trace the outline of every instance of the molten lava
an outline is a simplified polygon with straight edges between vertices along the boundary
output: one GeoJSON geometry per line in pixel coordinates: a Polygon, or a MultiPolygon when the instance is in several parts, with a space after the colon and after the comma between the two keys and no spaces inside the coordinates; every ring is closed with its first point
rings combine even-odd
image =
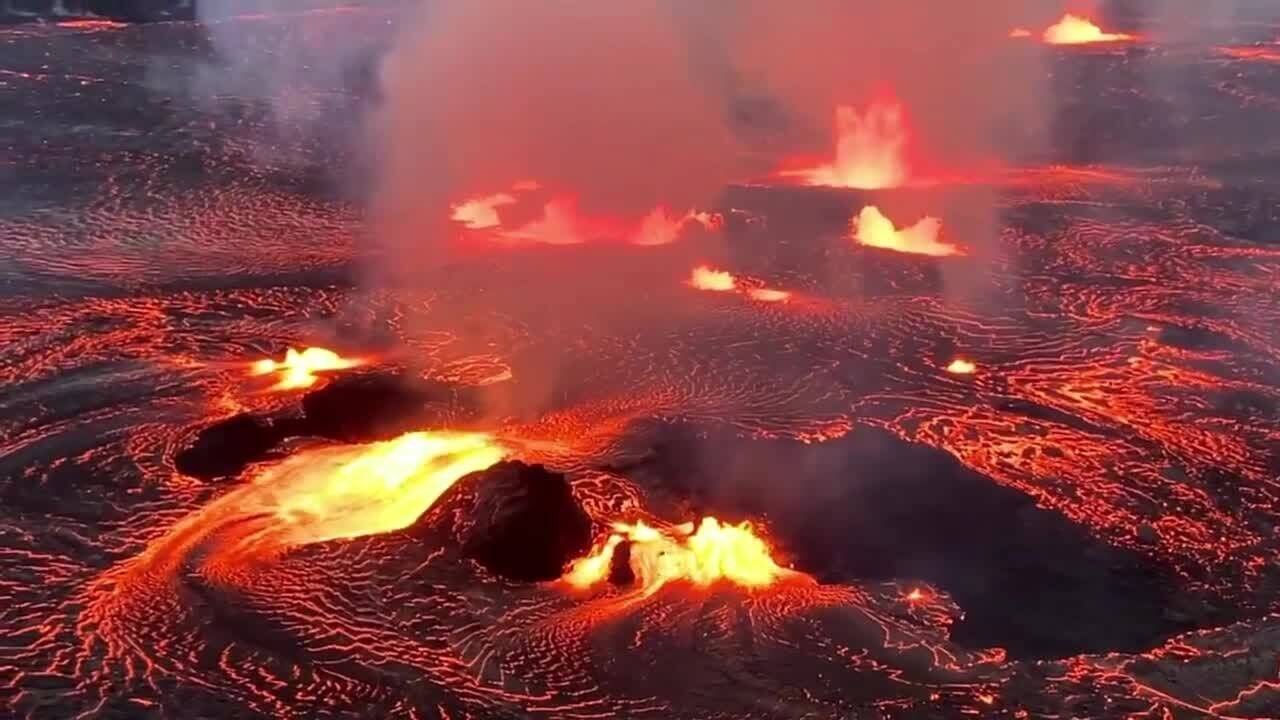
{"type": "Polygon", "coordinates": [[[508,205],[516,202],[516,197],[506,193],[500,193],[492,195],[468,200],[453,206],[451,218],[469,229],[483,229],[496,227],[501,224],[497,208],[504,205],[508,205]]]}
{"type": "Polygon", "coordinates": [[[782,302],[788,300],[791,296],[791,292],[768,288],[750,288],[747,292],[748,297],[759,302],[782,302]]]}
{"type": "Polygon", "coordinates": [[[947,256],[963,254],[959,247],[937,240],[942,223],[937,218],[925,217],[912,226],[899,229],[874,206],[865,206],[850,224],[851,233],[858,243],[863,245],[902,252],[935,256],[947,256]]]}
{"type": "Polygon", "coordinates": [[[1066,45],[1113,42],[1130,41],[1136,39],[1133,35],[1114,33],[1105,33],[1095,24],[1087,19],[1068,13],[1057,23],[1046,29],[1043,35],[1043,39],[1047,44],[1066,45]]]}
{"type": "Polygon", "coordinates": [[[344,358],[332,351],[323,348],[309,347],[301,351],[289,348],[283,361],[278,362],[272,359],[263,359],[252,364],[250,372],[254,377],[275,373],[279,375],[279,381],[270,389],[275,390],[285,390],[306,388],[312,386],[319,379],[315,373],[349,369],[364,364],[359,360],[344,358]]]}
{"type": "Polygon", "coordinates": [[[538,181],[528,180],[514,183],[509,191],[468,198],[451,206],[451,219],[467,230],[488,231],[495,240],[560,245],[578,244],[600,240],[620,241],[638,245],[659,245],[673,242],[691,222],[709,229],[718,228],[718,219],[711,214],[691,211],[679,216],[671,216],[665,207],[656,207],[640,217],[623,217],[587,214],[579,208],[577,197],[571,193],[548,193],[538,181]]]}
{"type": "Polygon", "coordinates": [[[897,101],[873,103],[863,115],[850,106],[838,106],[836,113],[836,156],[834,162],[813,168],[782,172],[784,176],[800,177],[809,185],[865,189],[881,189],[901,186],[907,181],[909,173],[904,154],[908,139],[903,108],[897,101]]]}
{"type": "Polygon", "coordinates": [[[947,372],[954,374],[964,374],[962,375],[973,374],[976,370],[976,364],[971,361],[961,358],[956,358],[945,368],[947,372]]]}
{"type": "Polygon", "coordinates": [[[704,265],[693,269],[689,282],[691,286],[697,289],[710,291],[725,292],[733,291],[736,287],[736,280],[730,272],[714,270],[704,265]]]}
{"type": "Polygon", "coordinates": [[[248,488],[228,496],[221,502],[232,502],[246,519],[234,550],[272,550],[318,542],[390,532],[407,527],[432,506],[440,496],[463,476],[488,468],[502,459],[507,452],[487,433],[439,432],[412,432],[389,441],[353,446],[339,446],[303,451],[259,473],[248,488]]]}
{"type": "Polygon", "coordinates": [[[704,517],[695,530],[693,523],[662,529],[653,528],[641,521],[634,524],[615,523],[613,533],[589,555],[574,562],[564,576],[565,581],[576,588],[587,588],[607,579],[616,549],[624,541],[630,541],[630,568],[644,596],[652,595],[668,582],[684,581],[700,587],[706,587],[723,580],[748,588],[763,587],[797,573],[775,564],[768,545],[747,522],[737,525],[721,524],[715,517],[704,517]]]}

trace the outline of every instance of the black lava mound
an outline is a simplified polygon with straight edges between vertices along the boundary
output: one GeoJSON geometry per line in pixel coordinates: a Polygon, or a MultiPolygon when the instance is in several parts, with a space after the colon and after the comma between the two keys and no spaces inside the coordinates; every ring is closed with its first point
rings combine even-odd
{"type": "Polygon", "coordinates": [[[909,443],[879,429],[860,426],[843,439],[816,444],[782,440],[753,440],[715,429],[703,433],[690,426],[666,426],[639,438],[650,449],[644,458],[621,470],[643,485],[664,489],[676,503],[694,505],[677,511],[716,515],[724,519],[765,518],[771,534],[798,568],[824,581],[921,579],[947,591],[966,613],[952,628],[952,639],[968,647],[1005,647],[1012,657],[1062,657],[1084,652],[1143,651],[1168,636],[1194,626],[1170,572],[1140,554],[1108,545],[1060,514],[1037,507],[1030,497],[966,468],[950,454],[928,446],[909,443]]]}
{"type": "Polygon", "coordinates": [[[470,522],[462,533],[462,553],[498,576],[522,582],[548,581],[559,577],[568,563],[589,551],[592,538],[591,520],[575,499],[564,475],[551,472],[540,465],[529,465],[519,462],[503,462],[462,480],[458,485],[474,493],[474,505],[467,516],[470,522]]]}
{"type": "Polygon", "coordinates": [[[267,459],[280,443],[291,437],[320,437],[342,442],[368,442],[391,439],[406,432],[431,427],[475,403],[465,393],[451,386],[392,375],[362,375],[341,378],[305,395],[301,400],[302,416],[264,417],[243,414],[212,424],[199,432],[193,444],[177,453],[174,466],[183,474],[205,479],[238,475],[249,464],[267,459]]]}

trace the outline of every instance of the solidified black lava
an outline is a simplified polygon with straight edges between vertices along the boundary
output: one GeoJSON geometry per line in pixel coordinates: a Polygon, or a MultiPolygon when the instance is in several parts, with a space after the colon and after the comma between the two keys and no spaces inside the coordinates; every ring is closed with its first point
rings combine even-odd
{"type": "Polygon", "coordinates": [[[204,479],[237,475],[249,464],[266,459],[281,442],[292,437],[322,437],[343,442],[368,442],[391,439],[403,433],[436,425],[458,400],[455,393],[447,387],[392,375],[366,375],[335,379],[326,386],[306,394],[301,400],[302,416],[266,418],[243,414],[212,424],[199,432],[194,443],[176,455],[175,466],[182,473],[204,479]]]}
{"type": "Polygon", "coordinates": [[[447,403],[449,394],[448,387],[387,375],[361,375],[339,378],[319,389],[306,394],[301,401],[304,421],[297,434],[315,435],[345,442],[366,442],[389,439],[401,434],[428,426],[439,419],[442,404],[447,403]]]}
{"type": "Polygon", "coordinates": [[[184,474],[204,479],[238,474],[250,463],[263,459],[284,437],[281,429],[262,419],[242,414],[213,424],[200,431],[192,445],[176,454],[174,461],[176,469],[184,474]]]}
{"type": "Polygon", "coordinates": [[[568,563],[589,551],[592,538],[591,520],[575,499],[564,475],[551,472],[540,465],[529,465],[519,462],[503,462],[459,482],[475,496],[474,506],[468,515],[470,523],[463,532],[462,552],[495,574],[513,580],[531,582],[552,580],[560,576],[568,563]]]}
{"type": "Polygon", "coordinates": [[[952,628],[952,639],[967,646],[1006,648],[1011,657],[1057,657],[1089,652],[1144,650],[1194,623],[1175,606],[1172,576],[1141,555],[1106,544],[1057,513],[1038,508],[1030,497],[967,469],[945,451],[906,442],[882,430],[860,426],[843,439],[816,444],[779,440],[751,440],[725,432],[695,433],[694,428],[677,426],[659,430],[649,458],[628,471],[642,483],[658,484],[700,506],[698,510],[726,518],[765,517],[771,533],[800,569],[824,581],[922,579],[948,591],[966,613],[952,628]]]}

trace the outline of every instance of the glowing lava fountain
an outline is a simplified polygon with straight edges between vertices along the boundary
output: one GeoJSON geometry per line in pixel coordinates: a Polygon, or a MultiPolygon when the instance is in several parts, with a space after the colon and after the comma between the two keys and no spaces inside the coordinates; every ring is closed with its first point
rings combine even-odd
{"type": "Polygon", "coordinates": [[[1137,39],[1133,35],[1117,33],[1105,33],[1096,24],[1085,18],[1070,14],[1066,14],[1059,22],[1046,29],[1042,37],[1045,43],[1057,45],[1067,45],[1114,42],[1131,41],[1137,39]]]}
{"type": "Polygon", "coordinates": [[[364,361],[340,357],[336,352],[322,348],[309,347],[301,351],[289,348],[283,361],[278,362],[272,359],[263,359],[252,364],[250,372],[256,377],[275,373],[279,374],[279,381],[270,389],[277,390],[303,389],[314,385],[318,378],[316,373],[349,369],[361,365],[364,361]]]}
{"type": "Polygon", "coordinates": [[[850,231],[855,240],[863,245],[900,252],[936,256],[948,256],[964,254],[958,247],[938,240],[941,222],[934,217],[924,217],[912,226],[899,229],[874,206],[865,206],[850,224],[850,231]]]}
{"type": "Polygon", "coordinates": [[[607,579],[618,547],[626,540],[630,543],[629,566],[646,598],[670,582],[683,581],[704,588],[722,580],[748,588],[768,586],[787,577],[803,577],[800,573],[781,567],[773,560],[769,546],[746,521],[738,525],[723,524],[713,517],[704,517],[695,530],[693,522],[664,529],[653,528],[640,521],[634,524],[613,523],[614,532],[589,555],[574,562],[564,576],[564,581],[577,588],[589,588],[607,579]]]}
{"type": "Polygon", "coordinates": [[[906,183],[909,173],[904,154],[908,139],[903,108],[899,102],[874,102],[863,115],[850,106],[837,107],[835,122],[836,138],[836,156],[833,162],[813,168],[781,172],[783,176],[800,177],[809,185],[864,189],[880,189],[898,187],[906,183]]]}
{"type": "Polygon", "coordinates": [[[736,281],[733,275],[726,271],[714,270],[704,265],[693,269],[689,282],[692,287],[701,290],[721,292],[733,291],[736,287],[736,281]]]}

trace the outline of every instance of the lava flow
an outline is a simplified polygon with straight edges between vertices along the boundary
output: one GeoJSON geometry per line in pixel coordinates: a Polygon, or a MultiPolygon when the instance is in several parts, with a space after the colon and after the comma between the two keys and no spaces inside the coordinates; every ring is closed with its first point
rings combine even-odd
{"type": "Polygon", "coordinates": [[[924,217],[911,226],[899,229],[874,206],[865,206],[850,224],[850,232],[859,244],[898,252],[936,256],[948,256],[964,254],[958,247],[938,240],[941,224],[940,220],[932,217],[924,217]]]}
{"type": "Polygon", "coordinates": [[[174,540],[192,541],[215,540],[211,559],[238,565],[241,560],[270,558],[291,547],[389,532],[409,526],[460,478],[495,464],[507,453],[488,433],[437,431],[409,433],[388,441],[359,445],[325,447],[301,451],[255,475],[248,483],[228,493],[180,523],[153,548],[169,547],[174,540]]]}
{"type": "Polygon", "coordinates": [[[660,530],[639,521],[634,524],[614,523],[612,534],[589,555],[574,562],[564,576],[564,581],[577,588],[588,588],[608,579],[617,548],[625,541],[630,543],[629,566],[644,596],[652,595],[669,582],[686,581],[700,587],[706,587],[723,580],[748,588],[764,587],[798,573],[778,565],[773,559],[768,544],[757,535],[749,522],[733,525],[720,523],[715,517],[704,517],[695,529],[692,522],[660,530]]]}
{"type": "Polygon", "coordinates": [[[864,114],[849,106],[838,106],[835,117],[836,153],[834,161],[811,168],[795,170],[784,170],[780,174],[785,177],[799,177],[808,185],[864,189],[882,189],[902,186],[909,178],[909,169],[904,154],[909,137],[903,107],[896,101],[884,101],[872,104],[864,114]]]}
{"type": "Polygon", "coordinates": [[[269,358],[257,361],[251,365],[250,373],[255,376],[262,376],[275,373],[279,375],[279,381],[269,389],[274,390],[287,390],[309,388],[319,380],[316,373],[343,370],[353,368],[364,363],[360,360],[345,358],[330,350],[317,347],[309,347],[301,351],[289,348],[283,361],[278,361],[269,358]]]}
{"type": "Polygon", "coordinates": [[[1087,19],[1069,13],[1064,15],[1060,21],[1046,29],[1042,36],[1045,43],[1056,45],[1068,45],[1132,41],[1136,39],[1134,35],[1119,33],[1111,33],[1103,32],[1100,27],[1087,19]]]}

